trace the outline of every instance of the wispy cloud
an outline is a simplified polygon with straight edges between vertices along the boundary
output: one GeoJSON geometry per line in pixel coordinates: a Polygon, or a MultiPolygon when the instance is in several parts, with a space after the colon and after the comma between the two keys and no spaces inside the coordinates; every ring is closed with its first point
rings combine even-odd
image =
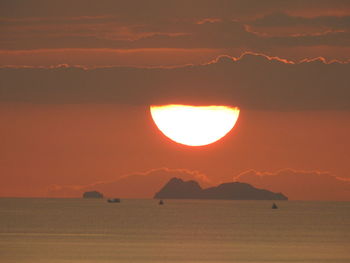
{"type": "Polygon", "coordinates": [[[2,102],[61,103],[106,103],[139,104],[143,105],[173,103],[216,104],[223,104],[236,105],[243,109],[276,110],[350,110],[350,92],[348,88],[350,63],[328,62],[322,59],[306,60],[298,63],[288,60],[252,53],[246,53],[238,58],[222,56],[210,63],[172,68],[142,68],[122,67],[100,68],[87,70],[81,67],[31,68],[4,68],[0,69],[2,102]]]}
{"type": "Polygon", "coordinates": [[[284,169],[276,172],[261,172],[253,170],[246,171],[235,177],[234,180],[249,183],[255,186],[284,193],[292,200],[327,200],[350,201],[350,181],[347,179],[337,177],[329,172],[315,171],[305,171],[290,169],[284,169]]]}
{"type": "Polygon", "coordinates": [[[115,180],[106,182],[97,182],[87,185],[52,185],[49,187],[47,192],[49,197],[81,197],[83,192],[94,190],[101,191],[105,196],[127,198],[152,198],[155,193],[169,180],[174,177],[180,178],[186,180],[195,180],[205,187],[212,185],[210,179],[205,175],[199,172],[186,169],[180,169],[158,168],[143,172],[134,173],[125,175],[115,180]]]}

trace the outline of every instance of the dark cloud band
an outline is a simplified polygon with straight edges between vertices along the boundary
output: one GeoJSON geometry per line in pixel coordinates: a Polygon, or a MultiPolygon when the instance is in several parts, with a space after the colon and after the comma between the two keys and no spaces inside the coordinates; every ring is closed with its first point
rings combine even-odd
{"type": "Polygon", "coordinates": [[[322,59],[302,62],[296,64],[288,61],[256,54],[246,54],[239,58],[224,56],[209,64],[171,68],[141,68],[123,67],[99,68],[88,70],[81,68],[65,66],[54,68],[4,68],[0,70],[0,102],[58,103],[98,103],[141,104],[145,105],[154,104],[178,103],[189,104],[224,104],[235,105],[245,109],[282,110],[350,110],[350,92],[348,84],[350,83],[350,63],[326,63],[322,59]]]}

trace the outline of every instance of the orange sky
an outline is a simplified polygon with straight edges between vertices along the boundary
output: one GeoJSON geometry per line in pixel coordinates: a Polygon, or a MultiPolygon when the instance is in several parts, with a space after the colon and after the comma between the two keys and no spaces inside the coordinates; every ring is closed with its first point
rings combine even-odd
{"type": "Polygon", "coordinates": [[[258,186],[288,193],[292,199],[329,200],[350,200],[349,163],[350,135],[350,74],[350,5],[348,1],[336,0],[279,1],[241,0],[189,0],[117,1],[113,0],[85,1],[3,0],[0,4],[0,164],[0,196],[33,196],[76,197],[85,189],[99,187],[108,194],[116,188],[126,197],[150,197],[153,190],[171,176],[195,179],[199,178],[202,184],[211,185],[226,181],[243,180],[258,186]],[[221,104],[241,107],[240,117],[233,131],[216,143],[198,149],[175,144],[163,136],[153,124],[148,109],[148,105],[165,103],[221,104]],[[150,179],[147,189],[140,188],[146,177],[150,179]]]}
{"type": "Polygon", "coordinates": [[[145,172],[154,168],[168,167],[172,169],[181,168],[198,171],[206,175],[214,184],[225,181],[229,181],[242,172],[252,169],[259,171],[273,172],[286,168],[308,171],[316,170],[329,172],[340,177],[349,178],[347,156],[349,156],[350,142],[348,138],[350,128],[348,112],[321,111],[301,112],[242,111],[236,126],[228,136],[214,144],[201,148],[181,146],[164,137],[153,124],[147,107],[104,105],[26,105],[10,104],[1,106],[0,122],[7,125],[1,131],[1,137],[7,139],[1,141],[1,149],[7,149],[1,156],[1,167],[2,181],[0,192],[2,196],[46,196],[49,185],[85,185],[101,181],[115,180],[121,176],[138,172],[145,172]]]}

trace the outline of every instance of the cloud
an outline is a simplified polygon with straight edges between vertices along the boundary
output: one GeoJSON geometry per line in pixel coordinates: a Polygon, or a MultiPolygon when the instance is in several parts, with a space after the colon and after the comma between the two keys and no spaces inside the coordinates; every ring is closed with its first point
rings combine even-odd
{"type": "Polygon", "coordinates": [[[313,171],[302,171],[290,169],[286,169],[271,173],[267,172],[260,172],[253,170],[245,171],[234,178],[235,181],[245,182],[254,185],[255,187],[262,188],[277,192],[281,192],[290,198],[290,200],[325,200],[346,201],[350,201],[350,180],[337,177],[327,172],[313,171]]]}
{"type": "MultiPolygon", "coordinates": [[[[285,169],[275,172],[260,172],[253,170],[246,171],[234,177],[234,181],[246,182],[256,187],[282,193],[289,197],[290,200],[321,200],[350,201],[350,180],[345,178],[339,178],[327,172],[313,171],[304,171],[289,169],[285,169]]],[[[194,180],[200,183],[202,187],[206,188],[214,185],[206,175],[199,172],[185,169],[179,169],[159,168],[150,170],[145,172],[135,173],[123,176],[113,181],[103,182],[98,182],[87,185],[51,185],[47,191],[47,196],[52,197],[81,197],[83,192],[95,190],[102,192],[107,197],[134,198],[152,198],[154,194],[168,181],[173,177],[177,177],[186,180],[194,180]]]]}
{"type": "Polygon", "coordinates": [[[145,68],[119,67],[88,69],[76,67],[38,68],[0,68],[0,102],[56,103],[103,103],[144,105],[173,103],[212,104],[226,104],[239,106],[243,109],[266,110],[350,110],[350,90],[348,90],[350,63],[326,63],[322,60],[308,60],[298,63],[259,54],[247,53],[238,58],[223,56],[211,63],[200,65],[192,65],[173,68],[145,68]]]}
{"type": "MultiPolygon", "coordinates": [[[[9,65],[21,67],[30,65],[33,67],[47,67],[63,63],[74,65],[80,65],[91,68],[111,66],[132,66],[145,67],[187,65],[192,63],[199,64],[204,63],[213,58],[223,53],[223,50],[215,49],[46,49],[44,50],[26,50],[0,51],[0,67],[9,66],[9,65]]],[[[233,50],[230,54],[238,55],[242,53],[242,50],[233,50]]]]}
{"type": "MultiPolygon", "coordinates": [[[[174,35],[172,36],[161,33],[159,33],[139,39],[129,43],[129,47],[136,48],[158,48],[162,47],[171,48],[245,48],[256,50],[269,49],[276,47],[321,46],[350,46],[350,32],[347,30],[324,30],[320,32],[305,34],[299,34],[276,36],[263,35],[250,30],[244,23],[231,20],[215,20],[213,21],[206,21],[202,23],[188,24],[185,31],[181,31],[184,35],[174,35]]],[[[346,29],[349,27],[344,25],[346,29]]]]}
{"type": "Polygon", "coordinates": [[[2,33],[0,40],[0,49],[7,50],[52,49],[75,48],[139,48],[248,48],[260,53],[262,49],[277,47],[322,46],[348,46],[350,37],[348,29],[350,24],[349,7],[345,5],[343,1],[317,1],[317,8],[309,0],[301,5],[292,1],[282,2],[274,0],[261,2],[257,0],[253,1],[191,1],[191,4],[174,1],[170,4],[159,0],[151,1],[146,4],[138,2],[133,4],[125,1],[103,1],[99,3],[88,5],[80,1],[67,4],[71,7],[67,9],[63,0],[53,5],[37,0],[28,0],[25,4],[14,1],[2,1],[0,10],[0,28],[2,33]],[[322,35],[311,34],[282,36],[277,38],[273,36],[257,34],[253,31],[247,29],[247,25],[251,25],[256,28],[263,27],[317,26],[332,29],[322,31],[322,35]],[[339,12],[348,12],[347,15],[339,16],[339,12]],[[305,16],[291,15],[301,13],[305,16]],[[35,7],[40,3],[40,8],[35,7]]]}
{"type": "Polygon", "coordinates": [[[256,0],[219,0],[215,1],[209,0],[176,0],[164,2],[163,0],[152,0],[145,2],[141,2],[137,0],[124,1],[112,0],[101,0],[95,3],[90,1],[87,5],[85,0],[75,0],[74,2],[67,0],[63,0],[53,4],[49,2],[41,0],[28,0],[24,2],[20,0],[2,0],[0,6],[0,16],[7,17],[44,17],[49,16],[53,17],[62,16],[88,16],[115,15],[123,19],[135,20],[139,21],[143,19],[151,19],[168,17],[172,15],[176,17],[214,17],[228,15],[237,15],[244,16],[275,12],[279,10],[293,12],[320,12],[331,13],[336,11],[343,11],[349,9],[347,1],[341,0],[312,0],[300,2],[301,1],[292,1],[268,0],[264,1],[256,0]]]}
{"type": "Polygon", "coordinates": [[[207,21],[199,23],[197,21],[187,25],[183,35],[171,36],[160,33],[153,35],[134,41],[129,45],[132,47],[145,47],[149,48],[153,47],[180,48],[224,48],[247,47],[247,48],[255,46],[259,43],[265,41],[255,34],[246,30],[243,24],[230,20],[218,20],[214,21],[207,21]]]}
{"type": "Polygon", "coordinates": [[[107,197],[134,198],[152,198],[155,193],[167,182],[174,177],[180,178],[186,180],[194,180],[200,183],[201,186],[205,187],[212,186],[211,182],[207,177],[207,176],[197,171],[193,171],[185,169],[179,169],[159,168],[157,169],[153,169],[149,171],[140,173],[135,173],[123,176],[114,181],[104,182],[98,182],[87,185],[53,185],[48,188],[48,197],[81,197],[84,192],[87,191],[96,190],[102,192],[107,197]]]}
{"type": "Polygon", "coordinates": [[[137,24],[133,23],[125,24],[116,18],[109,18],[77,17],[78,18],[44,19],[14,19],[16,20],[3,19],[2,32],[2,38],[0,41],[0,49],[7,50],[14,50],[43,49],[48,48],[52,49],[63,48],[117,48],[122,49],[159,48],[196,48],[249,47],[257,43],[265,41],[255,34],[247,31],[242,23],[230,20],[211,20],[205,19],[199,23],[193,19],[181,21],[171,21],[167,20],[154,22],[150,21],[142,24],[137,24]],[[29,23],[16,26],[15,22],[18,23],[29,23]],[[90,24],[94,22],[95,20],[96,24],[90,24]],[[42,22],[42,24],[36,24],[42,22]]]}
{"type": "Polygon", "coordinates": [[[254,26],[261,27],[287,27],[302,26],[323,27],[335,29],[348,29],[350,26],[350,16],[323,16],[309,17],[295,16],[289,15],[285,13],[272,13],[274,14],[269,14],[259,18],[249,24],[254,26]]]}
{"type": "Polygon", "coordinates": [[[310,34],[291,36],[278,36],[265,38],[266,42],[262,44],[268,45],[270,44],[274,46],[302,47],[311,46],[317,46],[322,45],[320,46],[346,47],[350,45],[350,31],[326,31],[326,32],[315,34],[310,34]]]}
{"type": "MultiPolygon", "coordinates": [[[[321,45],[332,46],[349,46],[350,40],[350,33],[346,31],[326,31],[321,34],[312,34],[281,36],[264,36],[249,30],[244,23],[231,19],[203,20],[199,23],[193,20],[189,20],[170,22],[166,20],[155,24],[150,22],[139,25],[134,23],[126,24],[110,19],[99,19],[88,18],[77,19],[67,18],[65,19],[51,19],[38,25],[31,22],[27,25],[15,26],[9,23],[8,18],[2,26],[2,38],[0,42],[0,49],[7,50],[45,49],[70,48],[120,48],[124,49],[157,48],[243,48],[258,50],[275,47],[317,46],[321,45]]],[[[42,20],[33,20],[37,22],[42,20]]]]}

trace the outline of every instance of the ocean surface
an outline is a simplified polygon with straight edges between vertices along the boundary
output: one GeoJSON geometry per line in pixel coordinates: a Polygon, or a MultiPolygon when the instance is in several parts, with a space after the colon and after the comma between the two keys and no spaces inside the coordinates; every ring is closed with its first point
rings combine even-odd
{"type": "Polygon", "coordinates": [[[163,207],[155,200],[124,200],[120,203],[108,203],[104,200],[0,198],[0,263],[90,263],[105,262],[138,263],[142,262],[163,263],[171,262],[182,263],[200,262],[205,263],[247,262],[251,263],[266,262],[331,262],[350,263],[350,202],[321,202],[277,201],[279,209],[273,210],[271,201],[210,201],[188,200],[165,200],[163,207]]]}

